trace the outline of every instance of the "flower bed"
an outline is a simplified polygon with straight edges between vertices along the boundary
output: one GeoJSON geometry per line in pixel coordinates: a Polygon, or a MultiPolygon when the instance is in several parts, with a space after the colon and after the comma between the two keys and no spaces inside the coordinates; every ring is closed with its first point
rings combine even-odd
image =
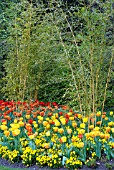
{"type": "Polygon", "coordinates": [[[0,101],[0,157],[11,161],[12,162],[18,162],[22,161],[25,165],[29,166],[33,164],[37,164],[43,166],[47,166],[55,168],[63,166],[70,169],[81,168],[85,163],[89,166],[94,165],[95,161],[102,158],[103,155],[109,160],[114,157],[114,117],[113,112],[105,113],[101,113],[100,111],[95,114],[90,114],[89,117],[83,117],[81,113],[76,113],[74,112],[66,106],[59,106],[55,102],[51,103],[46,103],[37,101],[28,103],[24,102],[8,102],[0,101]]]}

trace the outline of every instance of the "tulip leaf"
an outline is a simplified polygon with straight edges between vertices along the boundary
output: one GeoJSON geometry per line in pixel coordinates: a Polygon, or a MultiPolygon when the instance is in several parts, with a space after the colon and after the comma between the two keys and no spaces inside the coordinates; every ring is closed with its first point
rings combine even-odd
{"type": "Polygon", "coordinates": [[[99,142],[99,138],[96,137],[95,140],[96,144],[95,148],[96,152],[96,155],[99,159],[101,156],[101,147],[102,145],[100,141],[99,142]]]}
{"type": "Polygon", "coordinates": [[[73,147],[70,147],[70,149],[67,149],[67,157],[70,158],[70,153],[73,149],[73,147]]]}
{"type": "Polygon", "coordinates": [[[112,158],[114,158],[114,150],[112,150],[111,153],[112,158]]]}
{"type": "Polygon", "coordinates": [[[64,166],[67,159],[67,157],[63,156],[62,163],[63,167],[64,166]]]}
{"type": "Polygon", "coordinates": [[[1,142],[0,140],[0,145],[5,146],[7,146],[7,143],[5,142],[1,142]]]}
{"type": "Polygon", "coordinates": [[[29,141],[29,147],[33,150],[37,149],[36,148],[36,146],[33,141],[29,141]]]}

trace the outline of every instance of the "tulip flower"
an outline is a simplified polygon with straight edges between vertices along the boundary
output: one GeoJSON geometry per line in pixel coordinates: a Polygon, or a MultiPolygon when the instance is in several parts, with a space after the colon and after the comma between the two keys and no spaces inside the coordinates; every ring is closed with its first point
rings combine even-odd
{"type": "Polygon", "coordinates": [[[65,143],[67,140],[66,136],[62,136],[60,139],[61,144],[62,143],[65,143]]]}
{"type": "Polygon", "coordinates": [[[12,135],[14,136],[18,136],[20,134],[20,130],[18,129],[14,129],[16,130],[12,131],[12,135]]]}
{"type": "Polygon", "coordinates": [[[4,134],[7,138],[10,134],[10,131],[6,130],[5,129],[4,134]]]}

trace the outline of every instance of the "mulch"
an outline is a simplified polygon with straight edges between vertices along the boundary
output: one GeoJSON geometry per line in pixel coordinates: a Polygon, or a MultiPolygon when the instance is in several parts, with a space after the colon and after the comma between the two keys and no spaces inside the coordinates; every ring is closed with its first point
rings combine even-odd
{"type": "MultiPolygon", "coordinates": [[[[27,167],[21,163],[15,163],[13,164],[8,161],[1,158],[0,159],[0,165],[3,166],[4,166],[12,168],[25,168],[25,170],[27,169],[30,170],[52,170],[51,168],[47,167],[42,167],[42,168],[37,165],[33,165],[29,167],[27,167]]],[[[84,165],[82,169],[79,170],[94,170],[92,169],[96,170],[94,169],[99,170],[108,170],[106,167],[105,163],[108,163],[113,164],[113,166],[112,170],[114,170],[114,160],[113,158],[111,161],[105,162],[97,161],[97,167],[96,168],[94,167],[95,168],[90,168],[84,165]]],[[[58,169],[53,169],[54,170],[69,170],[63,167],[58,169]]]]}

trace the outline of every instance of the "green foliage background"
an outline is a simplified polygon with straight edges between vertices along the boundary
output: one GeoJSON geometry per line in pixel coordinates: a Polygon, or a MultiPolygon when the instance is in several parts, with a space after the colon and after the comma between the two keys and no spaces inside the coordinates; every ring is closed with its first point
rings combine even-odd
{"type": "Polygon", "coordinates": [[[113,3],[108,1],[70,1],[68,0],[64,1],[60,0],[56,1],[52,0],[48,1],[28,1],[26,0],[20,1],[13,0],[9,2],[7,1],[1,1],[0,22],[0,79],[0,98],[8,100],[24,100],[37,99],[44,101],[55,101],[60,104],[67,104],[79,111],[82,107],[82,111],[90,112],[103,108],[105,102],[105,108],[112,108],[114,105],[114,80],[113,63],[114,65],[113,56],[113,3]]]}

